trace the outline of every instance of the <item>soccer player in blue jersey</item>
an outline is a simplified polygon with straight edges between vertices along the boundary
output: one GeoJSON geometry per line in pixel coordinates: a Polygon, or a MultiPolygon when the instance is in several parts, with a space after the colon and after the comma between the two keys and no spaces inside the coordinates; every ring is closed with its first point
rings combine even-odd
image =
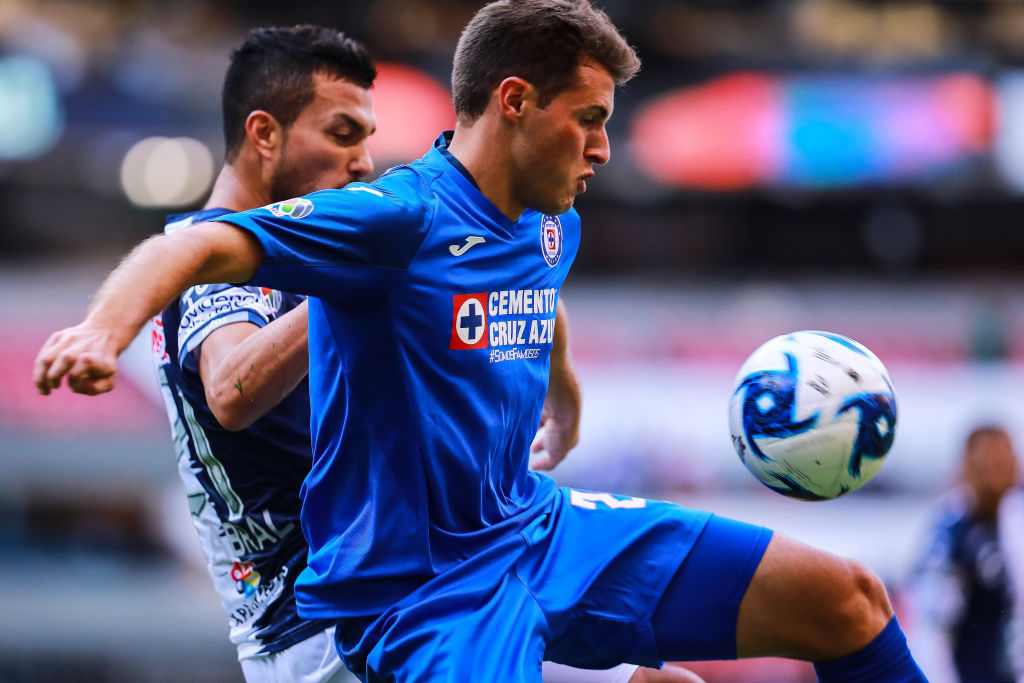
{"type": "Polygon", "coordinates": [[[542,418],[556,421],[572,376],[553,346],[559,290],[580,243],[580,222],[572,202],[610,153],[605,124],[612,111],[615,86],[634,76],[640,62],[607,17],[583,0],[504,0],[484,6],[465,28],[457,48],[452,81],[458,123],[417,162],[390,171],[371,184],[356,183],[191,227],[188,234],[156,237],[139,246],[105,282],[82,323],[52,335],[36,359],[35,382],[47,394],[66,376],[72,390],[92,394],[112,388],[118,355],[146,320],[189,286],[203,282],[248,282],[308,294],[313,466],[303,485],[302,527],[310,547],[309,564],[295,585],[301,615],[336,622],[336,643],[348,667],[366,680],[435,681],[449,680],[536,681],[544,658],[591,669],[615,664],[778,655],[814,661],[821,681],[922,681],[879,579],[866,568],[756,527],[664,502],[562,488],[527,467],[531,441],[542,418]]]}
{"type": "MultiPolygon", "coordinates": [[[[305,297],[256,286],[217,284],[191,288],[153,320],[153,352],[193,517],[215,586],[229,615],[232,636],[247,681],[301,680],[327,682],[347,678],[333,643],[333,623],[300,618],[295,607],[294,580],[305,566],[307,549],[299,523],[301,484],[311,465],[305,297]]],[[[203,210],[171,217],[164,232],[173,233],[192,225],[321,189],[341,187],[373,171],[366,144],[375,127],[369,91],[376,72],[363,46],[333,29],[309,26],[254,30],[233,54],[222,93],[226,162],[203,210]]],[[[686,671],[636,671],[636,665],[622,665],[596,675],[602,682],[650,680],[694,681],[686,671]]],[[[544,679],[550,683],[572,679],[572,671],[547,664],[544,679]]],[[[554,443],[550,448],[560,457],[565,453],[554,443]]]]}

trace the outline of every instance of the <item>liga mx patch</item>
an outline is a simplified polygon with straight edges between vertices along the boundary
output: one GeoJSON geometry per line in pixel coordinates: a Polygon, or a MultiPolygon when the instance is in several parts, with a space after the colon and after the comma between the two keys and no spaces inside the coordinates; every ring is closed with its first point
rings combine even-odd
{"type": "Polygon", "coordinates": [[[283,296],[280,291],[270,288],[261,286],[259,289],[260,293],[260,302],[272,313],[276,314],[280,309],[283,302],[283,296]]]}
{"type": "Polygon", "coordinates": [[[556,216],[546,215],[542,215],[541,220],[541,229],[540,233],[542,253],[550,268],[558,264],[562,253],[563,233],[559,218],[556,216]]]}
{"type": "Polygon", "coordinates": [[[453,296],[453,315],[450,346],[451,350],[488,348],[487,333],[487,313],[486,302],[488,297],[488,293],[473,293],[453,296]]]}
{"type": "Polygon", "coordinates": [[[300,197],[269,205],[264,207],[276,217],[282,217],[287,216],[296,219],[301,219],[311,214],[314,208],[314,204],[311,200],[300,197]]]}

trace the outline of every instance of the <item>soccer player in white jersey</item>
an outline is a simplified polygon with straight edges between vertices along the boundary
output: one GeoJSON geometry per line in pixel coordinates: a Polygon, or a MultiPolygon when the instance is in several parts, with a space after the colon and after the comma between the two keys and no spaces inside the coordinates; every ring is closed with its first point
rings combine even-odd
{"type": "Polygon", "coordinates": [[[564,419],[552,397],[564,400],[571,369],[554,338],[558,293],[580,244],[580,218],[571,205],[610,152],[605,124],[613,109],[615,87],[637,73],[638,58],[607,17],[584,0],[502,0],[479,9],[460,37],[452,73],[457,127],[440,135],[422,158],[367,185],[359,183],[192,226],[187,233],[153,238],[136,249],[103,285],[82,324],[53,334],[38,355],[34,381],[43,394],[59,386],[63,376],[78,393],[97,393],[113,387],[117,357],[146,320],[190,286],[204,282],[248,282],[308,294],[312,469],[303,486],[302,526],[311,554],[295,590],[301,615],[335,621],[337,645],[349,668],[367,681],[537,681],[543,659],[592,669],[613,664],[780,655],[814,661],[821,682],[922,681],[880,580],[866,568],[763,529],[665,502],[561,488],[528,467],[530,444],[543,417],[564,419]]]}
{"type": "MultiPolygon", "coordinates": [[[[213,580],[229,616],[231,640],[236,644],[243,671],[248,681],[294,680],[335,682],[344,675],[333,641],[333,623],[300,618],[295,607],[294,581],[306,564],[306,544],[300,528],[300,487],[311,465],[305,297],[266,288],[215,284],[191,288],[153,320],[153,351],[193,517],[213,580]]],[[[363,46],[333,29],[309,26],[253,30],[232,56],[221,96],[227,161],[203,210],[170,217],[165,233],[173,233],[195,224],[321,189],[342,187],[369,174],[373,168],[366,144],[375,127],[369,92],[376,72],[363,46]]],[[[691,680],[684,671],[637,673],[631,664],[595,674],[600,681],[691,680]]],[[[544,674],[549,683],[574,679],[573,671],[551,664],[544,674]]]]}

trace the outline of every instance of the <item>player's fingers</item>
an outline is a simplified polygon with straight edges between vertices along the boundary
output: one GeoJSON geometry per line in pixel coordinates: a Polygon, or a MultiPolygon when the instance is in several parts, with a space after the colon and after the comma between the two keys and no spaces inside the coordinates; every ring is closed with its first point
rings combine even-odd
{"type": "Polygon", "coordinates": [[[47,389],[54,389],[59,387],[61,380],[68,372],[74,364],[76,360],[76,355],[66,350],[58,353],[53,357],[52,361],[46,369],[44,375],[44,384],[47,389]]]}
{"type": "Polygon", "coordinates": [[[61,334],[60,332],[56,332],[49,337],[43,345],[37,355],[33,369],[33,380],[37,389],[40,393],[45,395],[50,393],[51,385],[48,375],[57,352],[58,345],[61,334]]]}
{"type": "Polygon", "coordinates": [[[49,362],[43,363],[37,359],[33,374],[33,382],[35,385],[38,393],[42,395],[48,395],[50,392],[50,387],[48,382],[46,379],[46,373],[49,366],[49,362]]]}
{"type": "MultiPolygon", "coordinates": [[[[111,391],[114,387],[115,378],[111,376],[98,379],[80,379],[72,389],[77,393],[88,395],[97,395],[111,391]]],[[[69,381],[69,387],[71,386],[69,381]]]]}
{"type": "Polygon", "coordinates": [[[92,353],[83,353],[76,360],[68,372],[68,386],[73,392],[91,395],[108,391],[113,388],[113,379],[116,372],[116,362],[106,356],[92,353]]]}
{"type": "Polygon", "coordinates": [[[530,469],[541,471],[547,471],[553,469],[555,463],[549,452],[545,451],[532,460],[530,464],[530,469]]]}
{"type": "Polygon", "coordinates": [[[543,431],[540,431],[535,437],[531,445],[530,452],[533,453],[538,453],[544,450],[544,444],[543,431]]]}

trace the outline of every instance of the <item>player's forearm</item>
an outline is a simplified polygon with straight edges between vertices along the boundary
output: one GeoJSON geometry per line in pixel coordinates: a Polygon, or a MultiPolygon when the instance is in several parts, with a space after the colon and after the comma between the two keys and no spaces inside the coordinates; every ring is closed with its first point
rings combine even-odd
{"type": "Polygon", "coordinates": [[[550,358],[548,388],[541,417],[540,429],[531,447],[531,452],[536,455],[530,464],[533,469],[550,470],[565,458],[569,451],[578,443],[581,406],[580,389],[569,358],[568,327],[567,318],[563,304],[559,302],[556,315],[555,330],[550,358]]]}
{"type": "Polygon", "coordinates": [[[569,334],[567,314],[563,303],[559,301],[557,309],[555,327],[550,360],[548,398],[556,397],[560,400],[574,403],[578,406],[581,402],[580,389],[571,360],[569,349],[569,334]]]}
{"type": "Polygon", "coordinates": [[[164,255],[169,237],[155,236],[144,241],[129,253],[103,283],[90,304],[82,325],[107,331],[116,345],[115,352],[120,353],[129,344],[143,324],[170,302],[176,293],[175,284],[184,279],[183,274],[191,263],[183,265],[168,263],[164,255]]]}
{"type": "Polygon", "coordinates": [[[160,235],[148,239],[136,247],[111,274],[98,291],[89,308],[83,325],[107,331],[119,354],[131,341],[145,322],[158,313],[184,290],[195,284],[224,281],[243,281],[250,278],[256,267],[246,262],[236,263],[231,250],[231,241],[218,239],[223,230],[240,231],[236,228],[219,224],[206,224],[221,226],[204,232],[199,225],[173,235],[160,235]]]}
{"type": "Polygon", "coordinates": [[[210,381],[204,381],[207,387],[207,400],[216,418],[226,429],[237,430],[246,428],[269,411],[294,390],[308,372],[308,304],[304,303],[234,345],[219,360],[210,381]]]}
{"type": "Polygon", "coordinates": [[[263,251],[257,239],[240,229],[221,223],[206,223],[172,235],[153,237],[136,247],[100,288],[83,322],[52,334],[42,346],[34,364],[33,379],[38,391],[45,396],[60,386],[64,376],[71,391],[89,395],[104,393],[113,389],[117,371],[117,359],[147,319],[157,313],[179,293],[194,284],[225,281],[236,282],[248,280],[261,262],[263,251]]]}

